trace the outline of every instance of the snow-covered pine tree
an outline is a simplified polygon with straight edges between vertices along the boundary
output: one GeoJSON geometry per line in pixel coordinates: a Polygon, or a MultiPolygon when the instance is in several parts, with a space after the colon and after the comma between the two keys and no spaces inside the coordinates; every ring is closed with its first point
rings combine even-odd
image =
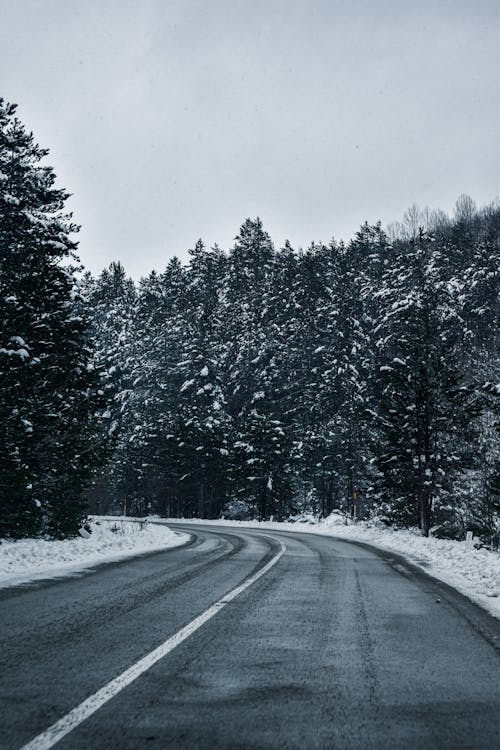
{"type": "Polygon", "coordinates": [[[218,248],[206,249],[200,239],[190,253],[190,261],[187,267],[183,314],[185,327],[181,358],[177,365],[177,370],[182,379],[177,394],[176,434],[178,455],[183,461],[183,494],[187,497],[195,515],[211,517],[220,514],[226,498],[228,469],[228,443],[231,439],[232,423],[226,409],[222,368],[223,348],[220,336],[220,297],[223,292],[227,259],[218,248]]]}
{"type": "Polygon", "coordinates": [[[94,478],[88,493],[92,512],[104,513],[123,508],[125,498],[117,478],[130,467],[130,460],[123,455],[123,437],[127,427],[128,402],[133,394],[133,377],[132,368],[135,361],[135,319],[137,295],[134,283],[126,274],[125,267],[119,262],[113,262],[95,279],[88,273],[84,275],[81,286],[85,312],[91,323],[91,333],[95,342],[93,358],[96,367],[103,371],[105,376],[103,387],[106,398],[106,408],[102,415],[101,428],[104,437],[109,444],[108,460],[94,478]]]}
{"type": "MultiPolygon", "coordinates": [[[[264,231],[261,221],[248,219],[242,226],[230,255],[226,294],[222,306],[223,318],[228,335],[225,357],[228,411],[233,420],[235,435],[231,448],[233,488],[236,496],[252,505],[260,518],[284,514],[292,499],[290,459],[291,437],[287,415],[290,393],[290,383],[285,362],[292,366],[291,342],[288,338],[284,318],[288,309],[291,326],[293,313],[292,295],[281,282],[279,263],[269,235],[264,231]]],[[[292,263],[287,249],[288,265],[292,263]]]]}
{"type": "Polygon", "coordinates": [[[460,356],[463,331],[463,323],[454,304],[453,296],[443,270],[446,263],[446,254],[435,246],[434,238],[421,230],[415,240],[399,243],[395,249],[393,261],[385,270],[380,287],[375,294],[380,306],[375,332],[377,337],[372,388],[371,412],[375,429],[375,439],[373,443],[374,462],[380,478],[377,484],[381,503],[390,516],[408,524],[419,523],[423,535],[428,535],[439,505],[446,505],[452,501],[450,492],[454,478],[464,467],[464,444],[473,409],[469,391],[463,384],[460,356]]]}
{"type": "Polygon", "coordinates": [[[0,504],[1,534],[19,537],[42,532],[58,536],[76,533],[85,513],[80,491],[97,456],[97,444],[87,442],[87,436],[94,428],[95,413],[100,401],[100,374],[93,366],[86,320],[80,315],[75,298],[75,242],[71,236],[77,229],[63,209],[68,193],[55,187],[55,175],[51,168],[40,164],[48,152],[38,146],[15,115],[15,106],[0,100],[0,504]]]}
{"type": "Polygon", "coordinates": [[[296,487],[296,508],[326,514],[337,505],[334,486],[337,476],[335,469],[336,456],[334,443],[335,437],[329,428],[329,418],[335,408],[334,398],[328,388],[329,377],[331,373],[331,361],[335,359],[335,339],[332,335],[336,325],[336,318],[332,309],[331,272],[334,242],[328,247],[313,244],[306,250],[296,254],[296,275],[293,286],[293,295],[288,290],[286,284],[281,283],[279,293],[288,304],[284,311],[283,327],[285,332],[281,362],[286,364],[283,375],[287,378],[289,390],[287,406],[293,441],[292,454],[296,487]]]}
{"type": "Polygon", "coordinates": [[[464,322],[464,345],[462,349],[462,365],[468,382],[474,390],[479,409],[475,426],[477,437],[469,446],[468,465],[464,478],[456,488],[458,499],[458,521],[452,530],[455,535],[463,534],[467,528],[487,540],[500,531],[500,494],[496,488],[495,478],[500,454],[500,443],[498,430],[500,403],[498,396],[500,379],[500,205],[492,204],[478,211],[469,197],[461,196],[457,203],[455,221],[450,224],[446,247],[446,252],[450,278],[449,284],[464,322]]]}

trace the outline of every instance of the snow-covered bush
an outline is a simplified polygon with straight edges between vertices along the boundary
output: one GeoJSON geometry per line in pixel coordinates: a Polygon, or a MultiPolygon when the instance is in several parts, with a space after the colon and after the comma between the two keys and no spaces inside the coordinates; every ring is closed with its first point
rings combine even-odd
{"type": "Polygon", "coordinates": [[[241,500],[230,500],[224,507],[222,517],[229,520],[252,520],[255,514],[253,506],[248,502],[241,500]]]}

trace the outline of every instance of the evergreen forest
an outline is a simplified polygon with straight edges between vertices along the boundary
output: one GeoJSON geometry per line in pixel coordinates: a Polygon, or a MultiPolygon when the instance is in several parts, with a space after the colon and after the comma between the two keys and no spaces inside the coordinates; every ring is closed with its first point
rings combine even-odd
{"type": "Polygon", "coordinates": [[[305,249],[275,245],[259,218],[244,220],[231,248],[207,247],[201,238],[192,246],[185,264],[165,249],[165,266],[134,282],[118,259],[96,277],[83,269],[77,257],[76,226],[64,207],[68,194],[56,186],[54,171],[43,164],[47,154],[16,118],[14,106],[0,100],[0,537],[43,536],[63,538],[77,533],[88,513],[277,520],[341,512],[359,517],[377,516],[383,523],[420,528],[422,534],[461,539],[469,529],[486,542],[497,539],[500,528],[500,388],[499,319],[500,204],[477,207],[469,196],[459,195],[453,214],[411,206],[401,221],[388,225],[363,223],[350,242],[313,243],[305,249]]]}

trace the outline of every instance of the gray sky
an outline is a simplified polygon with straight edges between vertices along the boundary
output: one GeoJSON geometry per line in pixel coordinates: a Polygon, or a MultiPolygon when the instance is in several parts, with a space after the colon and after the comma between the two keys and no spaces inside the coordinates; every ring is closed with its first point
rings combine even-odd
{"type": "Polygon", "coordinates": [[[499,195],[499,30],[497,0],[169,0],[0,0],[0,95],[19,104],[19,116],[51,153],[49,158],[61,185],[73,193],[70,206],[81,226],[80,253],[83,263],[95,272],[118,257],[136,278],[154,267],[160,271],[173,254],[186,259],[186,250],[201,236],[209,246],[216,242],[227,249],[245,218],[259,215],[278,246],[288,237],[295,247],[334,237],[348,239],[364,220],[392,222],[413,202],[450,211],[458,195],[464,191],[483,204],[499,195]]]}

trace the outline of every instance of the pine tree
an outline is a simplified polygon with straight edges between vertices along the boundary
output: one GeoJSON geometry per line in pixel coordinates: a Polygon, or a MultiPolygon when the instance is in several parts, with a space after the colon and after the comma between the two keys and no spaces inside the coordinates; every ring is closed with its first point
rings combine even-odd
{"type": "Polygon", "coordinates": [[[123,456],[123,439],[127,429],[128,404],[134,391],[132,367],[135,360],[135,318],[137,295],[133,281],[127,277],[124,267],[118,262],[114,262],[95,280],[87,272],[81,283],[84,311],[91,321],[91,333],[95,341],[93,360],[95,367],[105,373],[102,388],[106,402],[106,408],[102,415],[101,426],[101,436],[108,444],[108,459],[93,481],[93,489],[88,492],[92,512],[104,513],[123,508],[126,503],[126,493],[122,492],[119,477],[129,472],[131,464],[128,457],[123,456]]]}
{"type": "Polygon", "coordinates": [[[100,372],[93,367],[91,347],[86,321],[79,313],[74,276],[76,243],[71,236],[77,229],[63,209],[68,193],[55,187],[55,175],[51,168],[40,164],[48,152],[40,148],[15,116],[15,107],[0,100],[0,471],[1,534],[18,537],[43,532],[58,536],[76,533],[85,513],[80,491],[98,457],[98,445],[87,443],[87,433],[95,428],[96,413],[100,405],[100,372]]]}
{"type": "Polygon", "coordinates": [[[377,297],[381,303],[378,322],[375,330],[378,337],[374,364],[372,413],[377,441],[373,446],[376,467],[379,472],[379,492],[389,513],[394,512],[406,523],[418,522],[424,535],[428,535],[439,504],[446,505],[450,500],[453,479],[463,465],[462,444],[472,407],[468,389],[463,385],[460,364],[460,346],[463,324],[454,305],[447,280],[443,277],[441,264],[445,258],[434,245],[434,240],[420,230],[419,236],[408,243],[400,243],[393,265],[386,269],[377,297]]]}

